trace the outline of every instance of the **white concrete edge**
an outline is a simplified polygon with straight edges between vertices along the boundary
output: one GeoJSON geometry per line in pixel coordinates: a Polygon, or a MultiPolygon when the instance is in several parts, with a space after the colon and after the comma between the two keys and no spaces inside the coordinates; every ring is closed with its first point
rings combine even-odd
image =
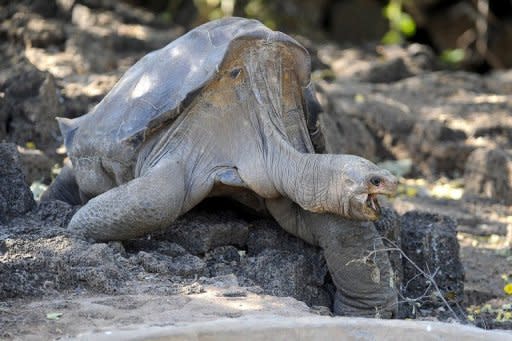
{"type": "Polygon", "coordinates": [[[78,335],[75,339],[82,340],[182,340],[220,341],[287,340],[385,340],[391,341],[400,340],[457,340],[470,341],[474,340],[491,341],[512,341],[512,332],[493,330],[485,330],[471,326],[451,323],[405,320],[383,320],[363,318],[337,317],[288,317],[269,315],[264,315],[257,317],[253,316],[234,319],[225,318],[206,322],[182,323],[170,326],[144,326],[128,329],[112,330],[78,335]]]}

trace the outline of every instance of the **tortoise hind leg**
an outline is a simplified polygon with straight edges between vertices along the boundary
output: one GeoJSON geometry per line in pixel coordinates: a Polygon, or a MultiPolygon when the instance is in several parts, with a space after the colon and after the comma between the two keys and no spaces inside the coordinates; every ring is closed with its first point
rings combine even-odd
{"type": "Polygon", "coordinates": [[[144,175],[112,189],[92,199],[73,216],[69,224],[69,228],[78,234],[98,241],[117,240],[125,240],[142,236],[166,227],[178,217],[206,196],[211,187],[203,184],[202,188],[190,188],[186,186],[185,172],[180,162],[175,160],[163,160],[144,175]]]}
{"type": "Polygon", "coordinates": [[[289,199],[281,198],[266,201],[267,209],[282,227],[288,232],[314,245],[319,246],[324,250],[324,254],[330,274],[337,289],[334,300],[334,314],[342,315],[390,318],[396,314],[397,306],[397,295],[392,278],[392,269],[386,251],[371,252],[384,248],[381,238],[372,224],[362,225],[365,223],[343,219],[339,216],[328,214],[316,214],[304,210],[289,199]]]}
{"type": "Polygon", "coordinates": [[[66,202],[72,205],[79,205],[83,203],[75,176],[75,172],[71,166],[65,165],[61,170],[57,177],[45,191],[42,195],[40,200],[43,201],[58,200],[66,202]]]}

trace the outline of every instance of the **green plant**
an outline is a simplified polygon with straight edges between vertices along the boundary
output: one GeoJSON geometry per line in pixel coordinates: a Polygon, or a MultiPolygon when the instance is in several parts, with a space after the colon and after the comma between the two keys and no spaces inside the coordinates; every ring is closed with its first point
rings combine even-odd
{"type": "Polygon", "coordinates": [[[388,32],[384,36],[381,41],[385,44],[399,44],[403,42],[405,38],[413,36],[416,32],[416,24],[411,16],[403,11],[403,0],[390,0],[386,6],[383,11],[383,15],[389,20],[390,28],[388,32]]]}
{"type": "Polygon", "coordinates": [[[456,65],[460,63],[464,60],[465,56],[465,52],[464,49],[455,49],[445,50],[442,52],[440,57],[442,61],[449,64],[456,65]]]}

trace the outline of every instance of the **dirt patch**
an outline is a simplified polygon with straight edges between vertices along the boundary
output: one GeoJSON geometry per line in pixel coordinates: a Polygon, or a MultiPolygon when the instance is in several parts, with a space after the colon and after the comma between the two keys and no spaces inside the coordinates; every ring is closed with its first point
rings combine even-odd
{"type": "Polygon", "coordinates": [[[71,294],[53,297],[14,300],[3,302],[0,308],[2,315],[1,325],[2,329],[0,336],[3,340],[13,338],[29,340],[51,339],[66,336],[74,336],[84,333],[101,332],[106,336],[111,330],[158,326],[170,326],[182,323],[211,321],[223,318],[236,318],[269,314],[286,317],[317,316],[303,303],[293,299],[259,295],[244,291],[244,295],[233,297],[231,290],[207,285],[199,292],[192,291],[188,294],[168,294],[154,293],[110,296],[102,295],[81,295],[71,294]]]}

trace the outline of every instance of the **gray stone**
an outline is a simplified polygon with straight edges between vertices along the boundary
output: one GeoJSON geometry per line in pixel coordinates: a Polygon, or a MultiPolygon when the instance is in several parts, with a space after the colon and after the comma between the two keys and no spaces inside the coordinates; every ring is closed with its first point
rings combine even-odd
{"type": "Polygon", "coordinates": [[[18,151],[20,155],[20,160],[22,165],[25,176],[26,182],[30,184],[36,181],[44,183],[51,183],[51,170],[55,163],[55,161],[51,159],[42,151],[38,149],[31,149],[20,147],[18,147],[18,151]]]}
{"type": "Polygon", "coordinates": [[[305,302],[309,305],[330,306],[331,300],[326,290],[322,287],[327,271],[323,258],[318,254],[317,260],[309,258],[302,254],[293,252],[271,249],[267,249],[256,256],[247,258],[242,262],[240,272],[242,276],[251,280],[256,284],[263,288],[265,293],[276,296],[291,296],[305,302]]]}
{"type": "Polygon", "coordinates": [[[198,257],[188,254],[176,257],[172,257],[155,252],[149,253],[151,252],[140,251],[134,258],[132,261],[142,266],[146,272],[152,273],[165,274],[184,277],[196,276],[200,276],[204,273],[206,266],[205,262],[198,257]]]}
{"type": "Polygon", "coordinates": [[[1,247],[5,261],[0,263],[0,299],[19,297],[41,296],[59,290],[72,290],[78,293],[83,289],[108,294],[117,293],[120,285],[128,279],[127,268],[121,256],[105,244],[89,244],[84,241],[73,239],[63,233],[61,228],[33,226],[28,226],[24,228],[18,227],[5,232],[10,233],[9,237],[0,241],[1,247]]]}
{"type": "Polygon", "coordinates": [[[367,69],[357,73],[354,75],[363,82],[376,83],[385,83],[394,82],[414,75],[409,71],[404,59],[400,58],[393,58],[380,63],[376,63],[372,65],[367,69]]]}
{"type": "Polygon", "coordinates": [[[15,68],[12,72],[6,72],[1,75],[0,82],[0,88],[5,95],[0,98],[0,119],[3,121],[0,125],[0,139],[7,139],[11,141],[15,141],[19,144],[23,144],[27,141],[34,141],[35,137],[34,129],[25,114],[25,109],[33,99],[37,97],[38,91],[44,81],[45,74],[37,69],[33,65],[26,62],[28,64],[23,63],[15,68]]]}
{"type": "Polygon", "coordinates": [[[249,256],[257,255],[266,250],[271,249],[294,252],[306,255],[309,259],[320,253],[320,249],[312,246],[300,239],[293,236],[282,229],[274,220],[268,219],[253,221],[253,225],[249,230],[247,242],[247,251],[249,256]]]}
{"type": "Polygon", "coordinates": [[[217,248],[207,253],[206,257],[209,261],[213,262],[234,263],[240,263],[240,255],[238,249],[232,246],[222,246],[217,248]]]}
{"type": "Polygon", "coordinates": [[[61,201],[53,200],[39,203],[35,215],[46,225],[50,225],[65,228],[78,208],[61,201]]]}
{"type": "Polygon", "coordinates": [[[357,118],[362,121],[371,132],[377,136],[382,136],[386,133],[392,133],[398,136],[407,135],[411,132],[415,122],[415,117],[407,106],[398,101],[383,95],[375,94],[376,89],[373,85],[363,84],[356,84],[347,81],[329,85],[322,83],[320,87],[327,97],[327,111],[337,115],[357,118]]]}
{"type": "Polygon", "coordinates": [[[454,175],[459,175],[463,173],[466,160],[474,147],[466,144],[466,134],[461,130],[452,129],[448,127],[440,122],[432,120],[433,121],[421,121],[417,122],[408,140],[408,145],[411,156],[422,173],[431,176],[435,176],[439,174],[454,175]]]}
{"type": "Polygon", "coordinates": [[[325,140],[326,152],[334,154],[352,154],[361,156],[372,160],[376,160],[376,144],[373,137],[363,123],[359,120],[355,118],[325,114],[319,117],[320,123],[325,140]]]}
{"type": "Polygon", "coordinates": [[[249,230],[247,244],[248,255],[252,256],[257,255],[267,249],[279,249],[289,244],[282,241],[294,237],[276,228],[275,223],[270,220],[262,220],[260,221],[254,222],[254,226],[249,230]]]}
{"type": "Polygon", "coordinates": [[[143,251],[140,251],[135,257],[132,261],[142,266],[146,272],[152,273],[169,274],[168,264],[172,264],[172,258],[168,256],[164,255],[151,253],[143,251]]]}
{"type": "Polygon", "coordinates": [[[512,204],[512,156],[503,150],[498,148],[493,149],[481,148],[472,152],[469,156],[465,166],[464,177],[465,191],[464,196],[479,196],[488,198],[508,204],[512,204]]]}
{"type": "Polygon", "coordinates": [[[195,276],[199,276],[203,275],[206,270],[206,263],[200,258],[196,256],[187,254],[181,256],[175,257],[171,260],[173,261],[168,264],[169,271],[172,275],[187,277],[195,276]]]}
{"type": "MultiPolygon", "coordinates": [[[[377,221],[374,224],[377,230],[382,237],[385,247],[391,249],[398,249],[402,247],[401,234],[401,218],[397,212],[391,208],[383,208],[381,218],[377,221]]],[[[400,252],[397,250],[389,251],[390,260],[395,274],[395,283],[401,283],[403,276],[402,258],[400,252]]]]}
{"type": "Polygon", "coordinates": [[[205,260],[207,264],[210,276],[221,276],[226,275],[233,274],[237,272],[237,266],[239,265],[241,257],[238,249],[232,246],[223,246],[216,248],[205,255],[205,260]]]}
{"type": "Polygon", "coordinates": [[[0,143],[0,221],[5,221],[9,218],[19,216],[31,210],[35,205],[34,199],[29,187],[25,182],[24,176],[20,164],[18,153],[14,144],[6,143],[0,143]]]}
{"type": "Polygon", "coordinates": [[[249,233],[247,245],[248,258],[242,259],[239,275],[251,280],[255,284],[263,288],[265,293],[278,296],[291,296],[303,301],[310,305],[332,306],[327,290],[323,287],[328,271],[323,254],[320,250],[285,232],[273,220],[261,220],[255,222],[249,233]]]}
{"type": "Polygon", "coordinates": [[[182,246],[170,241],[164,240],[159,240],[152,238],[146,239],[135,239],[123,242],[124,247],[129,251],[134,252],[140,251],[153,252],[155,251],[164,255],[171,257],[175,257],[182,256],[188,254],[188,252],[182,246]]]}
{"type": "Polygon", "coordinates": [[[464,270],[459,257],[459,246],[456,234],[456,222],[449,217],[416,211],[411,211],[402,216],[402,230],[401,235],[403,251],[410,261],[404,257],[403,262],[404,273],[403,294],[406,298],[411,300],[411,310],[413,305],[420,309],[446,308],[434,286],[425,276],[421,275],[416,266],[433,278],[445,300],[451,305],[462,304],[464,295],[464,270]]]}
{"type": "MultiPolygon", "coordinates": [[[[377,230],[383,239],[384,246],[389,249],[388,254],[393,271],[393,275],[392,278],[397,291],[403,286],[404,280],[403,258],[400,252],[402,248],[401,231],[402,223],[400,215],[392,208],[383,208],[381,218],[377,221],[374,224],[377,230]]],[[[403,304],[399,304],[398,315],[399,318],[404,318],[407,314],[407,307],[404,307],[403,304]]]]}
{"type": "Polygon", "coordinates": [[[223,217],[218,215],[210,214],[201,214],[195,215],[189,214],[180,219],[169,228],[165,233],[165,239],[179,244],[193,254],[203,254],[210,250],[220,246],[233,245],[242,247],[246,242],[249,229],[249,224],[241,219],[223,217]]]}
{"type": "Polygon", "coordinates": [[[159,241],[159,242],[156,249],[157,252],[173,257],[177,257],[186,255],[188,253],[182,246],[175,243],[164,241],[159,241]]]}
{"type": "Polygon", "coordinates": [[[372,159],[392,159],[394,155],[399,155],[401,151],[407,150],[407,139],[413,129],[416,119],[408,106],[390,97],[379,94],[374,85],[363,83],[355,83],[351,81],[342,81],[332,84],[320,83],[319,88],[327,100],[325,112],[329,112],[330,118],[324,119],[326,128],[324,134],[326,136],[327,144],[331,148],[338,146],[372,159]],[[331,142],[342,137],[345,142],[331,142]],[[346,138],[341,135],[346,134],[346,138]]]}
{"type": "MultiPolygon", "coordinates": [[[[55,150],[60,144],[60,140],[57,123],[55,117],[63,113],[62,99],[54,78],[50,73],[40,71],[28,61],[23,59],[14,67],[5,71],[0,76],[0,89],[5,94],[0,100],[0,118],[4,124],[0,124],[0,139],[5,139],[22,146],[30,143],[47,154],[50,158],[55,157],[55,150]]],[[[48,159],[37,166],[43,168],[43,171],[48,171],[48,159]]],[[[37,177],[41,177],[40,171],[37,177]]]]}
{"type": "Polygon", "coordinates": [[[13,40],[20,41],[29,46],[36,47],[60,46],[66,39],[66,32],[63,28],[62,23],[56,20],[42,17],[36,14],[23,12],[20,11],[4,22],[3,25],[5,27],[8,38],[13,40]]]}
{"type": "Polygon", "coordinates": [[[61,102],[60,94],[54,77],[50,73],[46,73],[45,78],[39,89],[37,100],[31,108],[26,108],[26,114],[30,121],[34,123],[34,128],[39,141],[45,146],[53,144],[59,139],[60,134],[57,122],[55,118],[63,113],[63,108],[61,102]]]}

